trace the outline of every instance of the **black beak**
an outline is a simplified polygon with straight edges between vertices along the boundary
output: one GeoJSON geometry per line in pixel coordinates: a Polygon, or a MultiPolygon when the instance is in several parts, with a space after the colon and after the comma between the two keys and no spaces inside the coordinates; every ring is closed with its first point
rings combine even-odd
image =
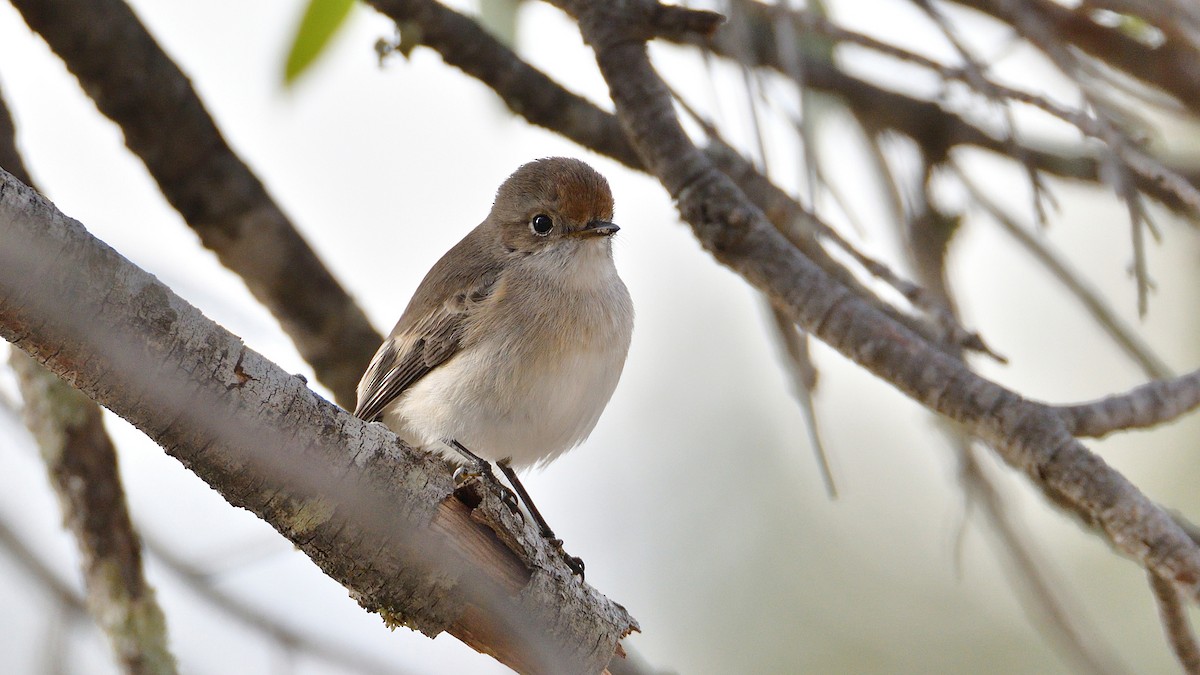
{"type": "Polygon", "coordinates": [[[616,233],[620,228],[612,222],[600,220],[595,220],[588,223],[586,227],[576,233],[580,236],[586,237],[601,236],[610,236],[616,233]]]}

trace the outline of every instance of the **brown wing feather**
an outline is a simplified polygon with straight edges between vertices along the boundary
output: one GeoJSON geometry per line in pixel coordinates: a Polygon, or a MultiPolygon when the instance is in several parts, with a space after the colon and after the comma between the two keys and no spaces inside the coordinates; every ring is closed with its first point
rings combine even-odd
{"type": "Polygon", "coordinates": [[[386,407],[415,382],[456,353],[461,345],[465,311],[441,314],[432,322],[424,336],[415,340],[403,340],[392,337],[387,340],[376,355],[364,378],[366,383],[354,414],[367,421],[374,421],[378,419],[386,407]]]}
{"type": "Polygon", "coordinates": [[[375,355],[359,386],[359,398],[354,415],[368,421],[377,421],[385,409],[413,384],[460,350],[471,306],[490,296],[498,279],[498,267],[489,256],[483,255],[489,248],[477,229],[461,241],[431,269],[396,326],[375,355]],[[439,298],[437,289],[459,288],[459,291],[439,298]],[[475,264],[462,264],[464,259],[475,264]]]}

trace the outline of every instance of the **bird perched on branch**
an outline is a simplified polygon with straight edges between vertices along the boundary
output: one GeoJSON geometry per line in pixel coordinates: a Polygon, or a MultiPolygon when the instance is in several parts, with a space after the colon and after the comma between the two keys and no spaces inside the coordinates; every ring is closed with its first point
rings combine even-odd
{"type": "MultiPolygon", "coordinates": [[[[408,444],[440,452],[492,478],[487,460],[496,461],[548,538],[562,548],[519,482],[514,469],[546,464],[588,437],[617,385],[630,344],[633,324],[632,300],[612,261],[613,199],[606,179],[582,161],[557,157],[533,161],[520,167],[500,185],[490,214],[431,268],[359,383],[356,415],[367,421],[381,421],[408,444]]],[[[581,575],[583,561],[567,556],[569,564],[581,575]]]]}

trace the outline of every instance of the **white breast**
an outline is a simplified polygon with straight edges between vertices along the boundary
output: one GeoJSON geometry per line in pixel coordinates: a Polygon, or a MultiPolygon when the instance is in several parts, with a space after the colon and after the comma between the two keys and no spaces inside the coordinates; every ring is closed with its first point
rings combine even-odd
{"type": "MultiPolygon", "coordinates": [[[[517,468],[548,462],[588,437],[616,387],[628,350],[632,331],[633,309],[627,290],[617,275],[604,242],[586,242],[571,259],[570,273],[556,272],[543,279],[527,273],[516,277],[529,283],[500,286],[495,302],[484,308],[477,323],[492,329],[469,331],[463,350],[418,381],[384,413],[384,422],[411,443],[445,451],[441,441],[455,439],[480,456],[492,460],[508,459],[517,468]]],[[[456,453],[446,452],[452,459],[461,460],[456,453]]]]}

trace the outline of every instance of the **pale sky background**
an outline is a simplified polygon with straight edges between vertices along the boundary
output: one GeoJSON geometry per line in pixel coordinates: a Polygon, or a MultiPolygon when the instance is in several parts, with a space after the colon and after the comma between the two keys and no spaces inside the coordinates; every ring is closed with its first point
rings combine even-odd
{"type": "MultiPolygon", "coordinates": [[[[829,501],[757,297],[740,279],[703,253],[658,184],[511,116],[488,90],[422,48],[379,69],[371,45],[392,32],[388,20],[360,8],[325,60],[292,92],[281,90],[280,64],[300,9],[297,1],[155,3],[133,2],[139,16],[193,82],[221,130],[382,332],[390,328],[428,267],[487,213],[496,187],[517,165],[536,157],[565,154],[586,159],[609,177],[617,200],[616,262],[635,300],[638,324],[622,382],[590,440],[525,483],[570,551],[587,561],[587,581],[633,612],[644,632],[628,641],[654,665],[684,673],[1055,673],[1069,670],[1023,613],[989,533],[956,484],[956,464],[931,415],[822,345],[813,348],[822,375],[817,411],[842,498],[829,501]]],[[[273,320],[198,242],[64,68],[8,4],[0,4],[0,87],[13,112],[30,171],[60,209],[285,369],[312,375],[273,320]]],[[[507,673],[451,638],[388,630],[269,527],[236,509],[122,420],[110,416],[134,519],[144,535],[212,571],[214,583],[254,600],[290,626],[335,638],[413,673],[507,673]]],[[[1136,385],[1144,379],[1051,280],[984,219],[973,219],[955,244],[953,270],[969,325],[1011,360],[1007,367],[980,363],[987,375],[1036,399],[1080,401],[1136,385]]],[[[1142,571],[1043,502],[1023,478],[990,460],[1050,567],[1095,635],[1137,673],[1173,672],[1142,571]]],[[[172,646],[185,673],[341,673],[331,663],[285,657],[254,631],[205,604],[150,555],[147,568],[167,616],[172,646]]],[[[1124,207],[1093,190],[1058,185],[1062,214],[1048,234],[1130,322],[1137,322],[1124,207]]],[[[61,577],[78,586],[76,554],[32,443],[10,414],[0,409],[0,514],[61,577]]],[[[1150,248],[1157,287],[1144,328],[1147,339],[1177,371],[1196,366],[1196,233],[1163,216],[1164,242],[1150,248]]],[[[1089,444],[1157,500],[1199,517],[1194,419],[1159,431],[1089,444]]],[[[45,594],[0,551],[0,671],[39,673],[55,618],[45,594]]],[[[546,4],[528,3],[521,16],[521,49],[527,58],[593,101],[606,101],[606,90],[574,26],[546,4]]],[[[821,127],[826,168],[852,197],[860,232],[843,228],[868,251],[894,262],[883,208],[850,125],[831,115],[821,127]]],[[[672,82],[722,119],[734,139],[753,148],[739,78],[727,72],[711,81],[691,52],[655,47],[654,58],[672,82]]],[[[878,0],[833,4],[843,23],[945,57],[944,41],[903,2],[878,0]]],[[[115,673],[107,646],[93,627],[70,625],[66,673],[115,673]]],[[[1022,173],[977,157],[977,177],[1017,216],[1030,219],[1022,173]]],[[[932,91],[930,79],[865,57],[854,66],[904,90],[932,91]]],[[[797,186],[793,148],[772,143],[773,168],[789,188],[797,186]]],[[[999,72],[1017,76],[1036,66],[1019,54],[1006,57],[999,72]]],[[[1003,36],[988,28],[986,57],[1003,54],[1003,36]]],[[[16,397],[11,375],[0,369],[0,390],[16,397]]],[[[848,223],[830,200],[824,201],[834,223],[848,223]]]]}

